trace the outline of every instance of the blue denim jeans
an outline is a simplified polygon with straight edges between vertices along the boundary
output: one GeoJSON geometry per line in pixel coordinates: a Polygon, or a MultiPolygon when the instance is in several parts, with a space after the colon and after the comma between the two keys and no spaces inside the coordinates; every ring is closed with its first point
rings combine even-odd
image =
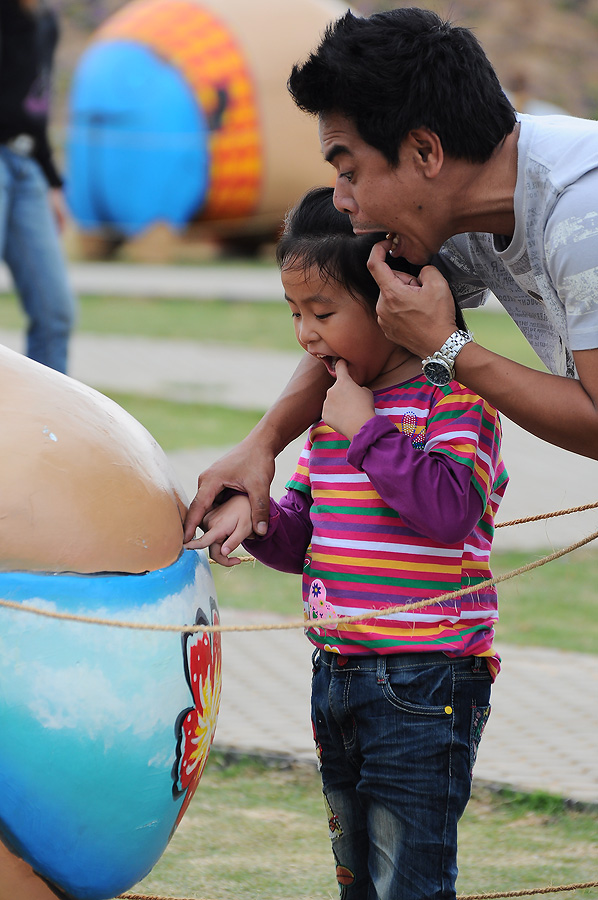
{"type": "Polygon", "coordinates": [[[67,273],[57,228],[48,200],[48,184],[38,164],[34,159],[16,153],[0,144],[0,252],[10,271],[19,297],[28,319],[26,352],[29,357],[60,372],[66,372],[68,340],[75,320],[75,301],[67,279],[67,273]]]}
{"type": "Polygon", "coordinates": [[[312,718],[341,900],[454,900],[457,871],[457,824],[470,797],[472,772],[481,735],[490,712],[489,704],[491,680],[484,660],[474,657],[452,660],[440,653],[344,657],[318,650],[313,656],[312,718]]]}

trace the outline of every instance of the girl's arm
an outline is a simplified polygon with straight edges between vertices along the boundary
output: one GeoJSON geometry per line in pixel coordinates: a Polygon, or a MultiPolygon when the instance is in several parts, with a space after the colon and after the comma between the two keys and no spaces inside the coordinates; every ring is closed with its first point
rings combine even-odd
{"type": "Polygon", "coordinates": [[[280,571],[298,574],[302,572],[307,548],[311,539],[312,528],[309,513],[312,501],[311,496],[301,491],[290,489],[279,503],[270,498],[270,516],[267,534],[260,538],[250,539],[253,533],[249,500],[245,494],[234,494],[222,504],[208,513],[202,523],[205,532],[202,537],[191,541],[185,545],[186,549],[201,549],[210,548],[210,557],[221,565],[229,567],[240,563],[241,559],[230,555],[241,544],[261,562],[280,571]]]}
{"type": "Polygon", "coordinates": [[[244,541],[243,546],[258,560],[268,566],[284,572],[299,574],[303,572],[307,550],[312,537],[312,525],[310,517],[310,510],[312,503],[312,495],[290,488],[278,504],[270,499],[270,515],[268,533],[263,537],[251,538],[244,541]]]}
{"type": "Polygon", "coordinates": [[[409,435],[399,432],[394,423],[384,416],[376,416],[366,422],[352,440],[347,456],[351,465],[367,474],[373,486],[387,505],[399,512],[403,521],[415,531],[443,544],[459,543],[468,536],[484,513],[484,506],[481,496],[472,481],[472,471],[467,465],[459,463],[444,453],[425,452],[414,448],[409,435]]]}
{"type": "Polygon", "coordinates": [[[319,418],[326,392],[332,381],[323,364],[306,354],[280,397],[245,439],[236,447],[203,472],[198,478],[198,491],[189,508],[185,523],[185,541],[192,540],[196,530],[224,488],[230,488],[247,493],[251,506],[252,531],[259,536],[265,534],[268,526],[270,484],[274,474],[274,460],[278,453],[319,418]]]}

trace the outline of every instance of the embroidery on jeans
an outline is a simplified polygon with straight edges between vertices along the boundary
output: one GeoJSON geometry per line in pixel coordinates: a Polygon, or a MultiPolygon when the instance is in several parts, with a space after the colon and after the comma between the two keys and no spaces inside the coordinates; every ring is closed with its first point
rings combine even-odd
{"type": "Polygon", "coordinates": [[[324,795],[325,806],[328,819],[329,833],[330,839],[333,840],[342,837],[343,832],[338,815],[334,813],[326,796],[324,795]]]}
{"type": "Polygon", "coordinates": [[[337,865],[336,870],[336,877],[339,885],[345,886],[353,884],[355,880],[355,876],[353,872],[345,866],[337,865]]]}
{"type": "Polygon", "coordinates": [[[485,707],[473,707],[472,712],[471,737],[470,742],[470,777],[473,773],[473,770],[477,756],[479,745],[491,711],[491,706],[485,707]]]}
{"type": "Polygon", "coordinates": [[[312,719],[312,730],[316,753],[318,770],[321,770],[322,762],[322,747],[320,742],[318,741],[316,733],[315,724],[312,719]]]}

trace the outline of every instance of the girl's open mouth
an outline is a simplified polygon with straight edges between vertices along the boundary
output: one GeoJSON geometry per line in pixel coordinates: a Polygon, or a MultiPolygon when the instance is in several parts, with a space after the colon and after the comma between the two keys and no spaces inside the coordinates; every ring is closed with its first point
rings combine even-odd
{"type": "Polygon", "coordinates": [[[337,357],[327,355],[323,355],[317,354],[317,358],[322,361],[331,375],[335,376],[336,371],[336,367],[337,357]]]}

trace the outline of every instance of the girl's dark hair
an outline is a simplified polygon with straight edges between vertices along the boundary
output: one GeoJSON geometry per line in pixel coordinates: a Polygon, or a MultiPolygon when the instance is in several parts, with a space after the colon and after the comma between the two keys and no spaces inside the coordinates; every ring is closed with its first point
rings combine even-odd
{"type": "MultiPolygon", "coordinates": [[[[372,247],[387,236],[383,232],[357,235],[353,232],[349,217],[334,207],[332,187],[318,187],[308,191],[286,217],[283,232],[276,249],[276,258],[280,268],[298,269],[304,272],[314,268],[323,280],[336,282],[375,316],[375,310],[379,295],[379,286],[367,268],[367,263],[372,247]]],[[[386,261],[394,270],[407,272],[417,277],[422,267],[409,263],[406,259],[387,256],[386,261]]],[[[465,329],[465,323],[460,308],[456,305],[457,327],[465,329]]]]}

